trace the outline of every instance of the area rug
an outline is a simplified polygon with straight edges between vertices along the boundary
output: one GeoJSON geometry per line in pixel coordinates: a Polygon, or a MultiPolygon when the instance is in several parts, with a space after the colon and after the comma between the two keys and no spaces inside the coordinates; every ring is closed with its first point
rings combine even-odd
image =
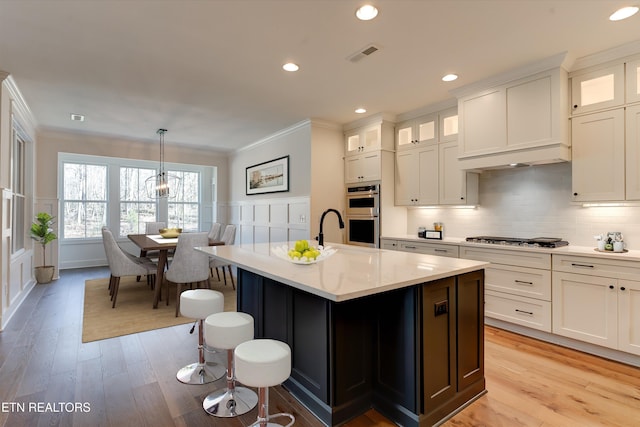
{"type": "MultiPolygon", "coordinates": [[[[157,309],[152,309],[153,292],[147,285],[144,278],[138,283],[134,277],[123,277],[120,282],[119,290],[115,309],[113,308],[108,289],[109,278],[95,279],[85,281],[82,341],[83,343],[173,326],[193,322],[193,318],[175,317],[176,290],[174,285],[170,285],[170,305],[167,307],[163,288],[163,300],[158,305],[157,309]]],[[[236,295],[231,285],[227,285],[212,278],[212,288],[223,293],[225,302],[225,311],[236,311],[236,295]]]]}

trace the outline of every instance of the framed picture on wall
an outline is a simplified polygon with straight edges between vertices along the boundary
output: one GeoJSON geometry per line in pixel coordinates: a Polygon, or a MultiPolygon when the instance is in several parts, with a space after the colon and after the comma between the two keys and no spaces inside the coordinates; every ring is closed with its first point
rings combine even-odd
{"type": "Polygon", "coordinates": [[[289,191],[289,155],[251,166],[246,168],[246,194],[249,195],[289,191]]]}

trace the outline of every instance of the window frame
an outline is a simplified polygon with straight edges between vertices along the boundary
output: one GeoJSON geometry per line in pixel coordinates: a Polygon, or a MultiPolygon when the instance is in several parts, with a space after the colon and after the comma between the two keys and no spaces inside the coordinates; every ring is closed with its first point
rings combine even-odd
{"type": "MultiPolygon", "coordinates": [[[[58,156],[58,192],[61,203],[60,220],[62,231],[64,223],[63,197],[64,193],[63,168],[64,163],[106,164],[108,168],[107,173],[108,188],[107,199],[107,222],[106,226],[113,230],[120,232],[120,167],[151,169],[158,171],[159,165],[157,161],[131,159],[60,152],[58,156]]],[[[173,163],[165,163],[165,170],[184,172],[195,172],[199,174],[198,187],[198,229],[203,230],[203,224],[215,220],[215,208],[216,200],[214,183],[217,178],[217,167],[213,166],[173,163]],[[210,202],[211,212],[207,212],[205,192],[213,191],[210,202]],[[204,188],[205,183],[211,181],[211,188],[204,188]]],[[[168,213],[168,204],[173,200],[157,199],[156,221],[167,221],[168,213]]],[[[61,232],[59,237],[61,244],[89,242],[99,240],[95,238],[67,238],[61,232]]],[[[116,239],[125,239],[126,235],[118,235],[116,239]]]]}

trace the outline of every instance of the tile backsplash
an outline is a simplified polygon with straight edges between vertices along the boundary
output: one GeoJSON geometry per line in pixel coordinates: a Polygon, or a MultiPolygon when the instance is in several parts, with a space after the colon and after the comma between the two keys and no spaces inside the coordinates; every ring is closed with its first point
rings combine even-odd
{"type": "Polygon", "coordinates": [[[560,237],[577,246],[595,246],[594,235],[615,231],[623,233],[627,249],[640,249],[640,206],[584,207],[571,201],[571,163],[554,164],[510,169],[486,171],[480,175],[479,188],[480,205],[473,209],[441,208],[408,208],[408,234],[417,234],[417,228],[421,226],[432,228],[434,222],[444,222],[444,237],[465,237],[477,235],[490,235],[520,237],[560,237]]]}

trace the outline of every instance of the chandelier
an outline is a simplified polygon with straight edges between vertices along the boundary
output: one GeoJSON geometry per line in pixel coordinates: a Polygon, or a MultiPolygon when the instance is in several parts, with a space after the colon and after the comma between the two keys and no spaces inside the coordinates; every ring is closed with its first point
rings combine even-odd
{"type": "Polygon", "coordinates": [[[168,198],[172,199],[176,197],[180,190],[181,180],[178,176],[165,172],[164,157],[164,134],[168,131],[165,129],[158,129],[157,133],[160,137],[160,158],[159,173],[146,179],[145,185],[147,196],[152,199],[168,198]]]}

